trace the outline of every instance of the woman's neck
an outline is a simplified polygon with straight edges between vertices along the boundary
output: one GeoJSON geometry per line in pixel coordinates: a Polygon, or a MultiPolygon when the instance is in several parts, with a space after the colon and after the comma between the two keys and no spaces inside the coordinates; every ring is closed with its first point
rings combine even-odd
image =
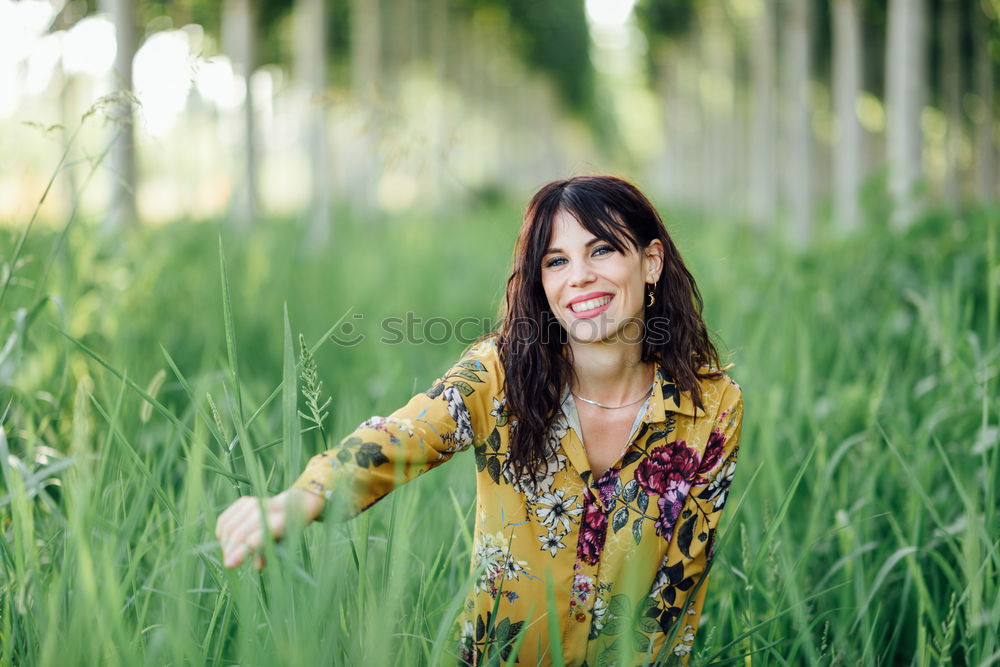
{"type": "Polygon", "coordinates": [[[588,399],[608,405],[620,405],[634,399],[648,389],[653,378],[653,363],[641,362],[641,345],[610,344],[602,343],[576,344],[570,342],[575,377],[571,382],[571,391],[588,399]]]}

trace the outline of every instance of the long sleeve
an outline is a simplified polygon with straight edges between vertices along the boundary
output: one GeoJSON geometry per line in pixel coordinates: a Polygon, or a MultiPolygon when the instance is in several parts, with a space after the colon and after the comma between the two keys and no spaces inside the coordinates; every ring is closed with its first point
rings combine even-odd
{"type": "Polygon", "coordinates": [[[707,445],[700,461],[696,477],[684,502],[657,579],[658,592],[653,593],[660,615],[660,625],[668,635],[678,623],[667,664],[687,664],[699,625],[708,582],[708,568],[713,556],[718,524],[726,504],[737,461],[742,426],[743,402],[741,390],[736,384],[730,384],[724,395],[707,445]]]}
{"type": "MultiPolygon", "coordinates": [[[[426,391],[416,395],[404,406],[386,417],[376,416],[369,418],[332,448],[313,457],[292,487],[337,500],[337,515],[352,516],[372,505],[398,486],[447,461],[453,454],[485,440],[495,419],[494,399],[502,382],[499,361],[492,340],[486,340],[471,349],[426,391]]],[[[327,506],[323,516],[331,515],[327,506]]]]}

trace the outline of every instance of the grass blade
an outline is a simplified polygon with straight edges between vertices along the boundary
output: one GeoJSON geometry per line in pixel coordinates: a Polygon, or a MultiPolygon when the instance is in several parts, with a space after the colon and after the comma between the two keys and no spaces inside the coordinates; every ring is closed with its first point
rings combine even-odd
{"type": "Polygon", "coordinates": [[[298,412],[298,393],[295,354],[286,302],[284,309],[283,367],[282,388],[282,411],[283,437],[286,456],[286,474],[294,474],[302,464],[301,457],[302,448],[298,412]]]}

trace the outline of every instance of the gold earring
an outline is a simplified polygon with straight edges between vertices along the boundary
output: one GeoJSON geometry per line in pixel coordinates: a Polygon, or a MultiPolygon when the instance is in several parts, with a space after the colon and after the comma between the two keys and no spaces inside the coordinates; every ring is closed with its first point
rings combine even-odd
{"type": "Polygon", "coordinates": [[[655,283],[653,287],[647,294],[649,301],[647,304],[647,307],[651,307],[654,305],[655,301],[654,293],[655,287],[655,283]]]}

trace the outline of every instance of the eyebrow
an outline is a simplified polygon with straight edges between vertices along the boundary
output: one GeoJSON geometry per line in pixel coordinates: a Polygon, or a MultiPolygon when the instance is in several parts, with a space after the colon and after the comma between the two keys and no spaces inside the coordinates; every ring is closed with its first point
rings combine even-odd
{"type": "MultiPolygon", "coordinates": [[[[563,249],[551,247],[544,250],[543,256],[550,255],[548,254],[562,253],[563,249]]],[[[597,243],[601,242],[601,239],[594,237],[589,241],[588,241],[585,247],[589,247],[597,243]]]]}

